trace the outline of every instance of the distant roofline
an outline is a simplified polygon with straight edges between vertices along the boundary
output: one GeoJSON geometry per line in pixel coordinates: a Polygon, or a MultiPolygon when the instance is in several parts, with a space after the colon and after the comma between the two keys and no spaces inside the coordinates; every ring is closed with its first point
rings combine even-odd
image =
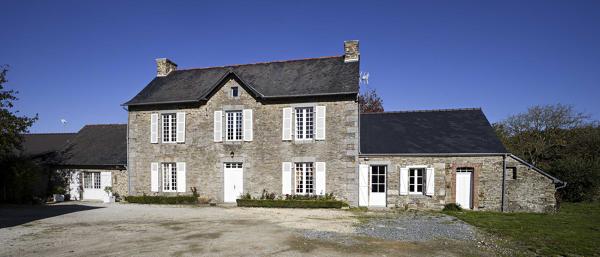
{"type": "Polygon", "coordinates": [[[476,108],[463,108],[439,109],[419,110],[415,110],[395,111],[375,112],[365,113],[361,113],[361,115],[366,114],[386,114],[407,113],[412,113],[433,112],[440,112],[461,111],[477,111],[477,110],[481,111],[483,109],[480,107],[476,108]]]}
{"type": "Polygon", "coordinates": [[[291,62],[304,61],[315,60],[333,58],[337,58],[344,57],[344,55],[340,55],[336,56],[329,56],[317,57],[298,59],[282,60],[268,61],[251,63],[243,64],[236,64],[220,66],[199,67],[195,67],[182,69],[175,70],[175,72],[179,71],[200,70],[218,68],[237,67],[241,66],[260,65],[275,63],[282,63],[291,62]]]}
{"type": "Polygon", "coordinates": [[[25,133],[21,135],[74,135],[78,133],[76,132],[59,132],[55,133],[51,132],[46,132],[48,133],[25,133]]]}

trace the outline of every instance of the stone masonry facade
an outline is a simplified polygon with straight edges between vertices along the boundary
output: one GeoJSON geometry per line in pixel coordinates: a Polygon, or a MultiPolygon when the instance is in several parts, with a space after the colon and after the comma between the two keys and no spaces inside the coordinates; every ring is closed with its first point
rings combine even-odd
{"type": "MultiPolygon", "coordinates": [[[[448,203],[456,203],[456,168],[468,167],[473,169],[472,188],[472,204],[474,210],[500,211],[502,202],[502,186],[503,160],[502,156],[460,156],[450,157],[446,156],[440,157],[391,156],[367,157],[363,156],[359,159],[361,164],[376,165],[388,165],[387,184],[387,206],[408,209],[427,209],[440,210],[448,203]],[[399,195],[400,179],[400,168],[415,165],[423,165],[429,168],[434,168],[435,176],[434,195],[430,196],[424,195],[399,195]]],[[[552,180],[529,168],[507,158],[506,192],[505,205],[506,210],[516,212],[522,211],[539,212],[549,212],[555,209],[556,202],[554,194],[555,188],[552,180]],[[512,168],[517,168],[516,179],[513,179],[512,168]]]]}
{"type": "Polygon", "coordinates": [[[164,195],[191,194],[190,188],[195,187],[200,195],[223,203],[223,168],[225,162],[243,162],[243,191],[258,197],[263,190],[282,194],[282,162],[294,162],[299,159],[326,163],[326,192],[331,193],[353,205],[358,203],[357,182],[358,136],[358,105],[355,98],[350,96],[331,98],[303,98],[274,102],[257,101],[241,84],[233,75],[222,84],[206,102],[193,105],[184,105],[130,107],[128,121],[128,169],[130,173],[131,195],[164,195]],[[316,106],[326,106],[326,138],[322,141],[299,142],[282,140],[282,108],[289,107],[316,106]],[[232,109],[253,109],[253,140],[248,142],[213,142],[213,112],[221,110],[232,109]],[[152,113],[182,112],[186,112],[185,143],[170,144],[164,143],[150,144],[150,122],[152,113]],[[186,182],[187,188],[185,193],[151,192],[151,162],[186,162],[186,182]],[[231,87],[239,87],[239,97],[232,97],[230,93],[231,87]]]}

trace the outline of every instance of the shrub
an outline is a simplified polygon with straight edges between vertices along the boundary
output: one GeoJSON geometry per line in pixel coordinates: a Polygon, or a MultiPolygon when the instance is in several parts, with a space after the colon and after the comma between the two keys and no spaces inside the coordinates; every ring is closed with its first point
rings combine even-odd
{"type": "Polygon", "coordinates": [[[247,200],[251,200],[252,198],[251,194],[248,192],[245,194],[241,195],[240,199],[247,200]]]}
{"type": "Polygon", "coordinates": [[[449,203],[444,205],[443,211],[461,211],[462,209],[460,205],[455,203],[449,203]]]}
{"type": "Polygon", "coordinates": [[[274,200],[276,197],[276,193],[272,192],[269,192],[265,189],[263,189],[260,199],[263,200],[274,200]]]}
{"type": "Polygon", "coordinates": [[[125,200],[130,203],[151,204],[197,204],[198,200],[196,196],[191,195],[179,196],[150,196],[144,195],[142,196],[125,196],[125,200]]]}
{"type": "Polygon", "coordinates": [[[328,193],[324,195],[292,195],[286,194],[285,196],[285,200],[323,200],[327,201],[332,200],[332,201],[336,200],[334,195],[332,194],[334,193],[328,193]]]}
{"type": "Polygon", "coordinates": [[[333,200],[269,200],[261,200],[237,199],[237,207],[255,207],[278,208],[340,208],[346,205],[343,201],[333,200]]]}

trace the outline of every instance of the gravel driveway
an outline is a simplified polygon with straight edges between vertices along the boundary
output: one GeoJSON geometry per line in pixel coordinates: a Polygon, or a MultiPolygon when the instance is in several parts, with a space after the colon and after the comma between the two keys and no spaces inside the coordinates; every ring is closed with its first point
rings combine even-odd
{"type": "Polygon", "coordinates": [[[393,213],[389,212],[360,212],[320,209],[274,209],[252,208],[172,206],[124,204],[65,203],[56,205],[31,207],[0,206],[0,256],[79,256],[86,255],[109,256],[328,256],[434,256],[491,255],[495,254],[479,244],[479,233],[468,225],[444,215],[419,212],[393,213]]]}

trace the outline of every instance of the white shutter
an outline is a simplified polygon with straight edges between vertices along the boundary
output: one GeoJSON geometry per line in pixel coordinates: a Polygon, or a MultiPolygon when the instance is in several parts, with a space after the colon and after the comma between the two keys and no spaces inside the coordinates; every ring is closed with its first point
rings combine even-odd
{"type": "Polygon", "coordinates": [[[434,168],[427,168],[426,175],[426,195],[433,196],[434,194],[435,177],[434,168]]]}
{"type": "Polygon", "coordinates": [[[282,134],[282,140],[292,140],[292,108],[283,108],[283,115],[282,134]]]}
{"type": "Polygon", "coordinates": [[[292,163],[290,162],[283,162],[282,165],[282,195],[291,194],[292,188],[291,184],[292,178],[292,173],[291,171],[292,167],[292,163]]]}
{"type": "Polygon", "coordinates": [[[101,187],[99,188],[103,190],[106,188],[104,187],[112,186],[111,176],[111,172],[101,172],[100,175],[101,187]]]}
{"type": "Polygon", "coordinates": [[[151,138],[150,140],[152,144],[158,143],[158,113],[152,113],[151,116],[151,130],[150,128],[151,133],[150,134],[151,138]]]}
{"type": "Polygon", "coordinates": [[[179,143],[184,143],[185,141],[185,127],[186,123],[185,121],[186,113],[184,112],[177,112],[176,117],[177,121],[176,136],[176,142],[179,143]]]}
{"type": "Polygon", "coordinates": [[[186,163],[184,162],[178,162],[176,163],[177,167],[176,165],[177,172],[176,170],[177,179],[176,177],[177,187],[177,192],[186,192],[186,163]]]}
{"type": "Polygon", "coordinates": [[[159,173],[158,169],[159,164],[156,162],[152,162],[151,165],[151,191],[154,192],[158,192],[159,184],[158,180],[159,178],[159,173]]]}
{"type": "Polygon", "coordinates": [[[318,140],[325,140],[326,132],[326,106],[316,106],[316,128],[315,139],[318,140]]]}
{"type": "Polygon", "coordinates": [[[408,184],[409,176],[408,168],[401,168],[400,171],[400,195],[408,195],[408,184]]]}
{"type": "Polygon", "coordinates": [[[364,164],[360,164],[359,167],[359,206],[368,206],[368,197],[369,192],[368,188],[369,188],[368,184],[369,178],[369,165],[364,164]]]}
{"type": "Polygon", "coordinates": [[[316,174],[315,178],[316,182],[315,187],[316,191],[314,192],[318,195],[325,195],[326,191],[326,163],[324,162],[316,162],[316,174]]]}
{"type": "Polygon", "coordinates": [[[214,138],[214,142],[221,142],[222,140],[222,111],[215,111],[214,114],[214,126],[213,130],[214,138]]]}
{"type": "Polygon", "coordinates": [[[252,141],[253,139],[253,113],[252,109],[244,109],[243,112],[243,133],[244,141],[252,141]]]}

